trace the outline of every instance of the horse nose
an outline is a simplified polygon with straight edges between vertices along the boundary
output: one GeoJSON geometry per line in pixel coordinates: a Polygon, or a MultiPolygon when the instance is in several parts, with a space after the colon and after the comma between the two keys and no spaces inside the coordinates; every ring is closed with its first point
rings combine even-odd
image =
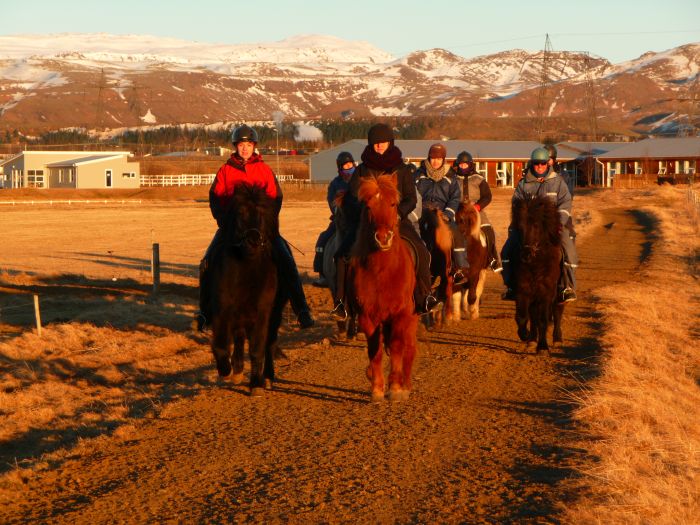
{"type": "Polygon", "coordinates": [[[394,231],[388,230],[387,231],[379,232],[380,231],[375,232],[375,240],[380,249],[384,250],[388,250],[391,246],[394,235],[394,231]]]}

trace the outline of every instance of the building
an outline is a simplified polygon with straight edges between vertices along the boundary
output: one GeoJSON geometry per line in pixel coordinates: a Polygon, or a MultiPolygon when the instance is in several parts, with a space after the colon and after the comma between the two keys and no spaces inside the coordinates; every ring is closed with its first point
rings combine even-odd
{"type": "Polygon", "coordinates": [[[556,144],[560,169],[573,179],[574,186],[603,186],[604,176],[603,167],[595,161],[599,156],[630,144],[627,142],[602,142],[584,141],[582,142],[564,142],[556,144]]]}
{"type": "Polygon", "coordinates": [[[596,156],[596,160],[600,165],[603,172],[603,187],[635,187],[647,185],[651,183],[694,183],[697,179],[697,169],[700,163],[700,137],[686,137],[680,138],[647,139],[625,145],[608,152],[596,156]]]}
{"type": "MultiPolygon", "coordinates": [[[[532,151],[541,144],[533,141],[450,140],[440,141],[434,140],[396,140],[395,145],[401,150],[406,161],[419,165],[422,160],[426,158],[431,145],[439,142],[447,148],[447,162],[452,163],[460,152],[468,151],[474,159],[476,170],[485,177],[490,185],[496,187],[513,187],[521,177],[532,151]]],[[[361,161],[360,156],[367,144],[366,140],[356,139],[323,151],[311,157],[309,162],[311,182],[329,181],[337,175],[336,158],[341,151],[349,151],[358,163],[361,161]]],[[[563,160],[572,160],[572,156],[563,160]]]]}
{"type": "Polygon", "coordinates": [[[0,175],[4,188],[61,188],[90,189],[115,188],[140,188],[140,163],[129,161],[130,152],[118,151],[89,152],[83,151],[24,151],[0,162],[0,175]]]}

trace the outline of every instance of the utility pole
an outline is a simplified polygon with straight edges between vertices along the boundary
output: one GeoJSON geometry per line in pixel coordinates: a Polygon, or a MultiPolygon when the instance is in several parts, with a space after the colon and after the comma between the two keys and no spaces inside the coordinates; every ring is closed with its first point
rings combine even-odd
{"type": "Polygon", "coordinates": [[[550,82],[549,73],[549,68],[551,59],[551,55],[553,51],[551,41],[547,32],[543,53],[541,75],[540,86],[538,95],[536,119],[535,127],[536,139],[541,142],[545,131],[546,114],[548,110],[546,107],[547,99],[547,89],[550,82]]]}
{"type": "Polygon", "coordinates": [[[593,77],[591,58],[589,52],[583,52],[584,58],[585,93],[586,107],[588,115],[590,137],[593,142],[597,141],[597,119],[596,100],[595,87],[593,77]]]}

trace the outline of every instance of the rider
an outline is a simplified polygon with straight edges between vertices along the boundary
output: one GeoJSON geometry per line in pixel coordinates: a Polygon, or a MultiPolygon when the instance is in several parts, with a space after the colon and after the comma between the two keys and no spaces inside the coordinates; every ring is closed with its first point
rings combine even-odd
{"type": "Polygon", "coordinates": [[[489,267],[496,273],[501,272],[503,268],[496,244],[495,231],[484,210],[492,202],[492,193],[487,180],[476,171],[472,155],[466,151],[461,151],[453,163],[452,169],[461,182],[462,194],[461,199],[465,202],[471,202],[480,214],[481,228],[487,239],[487,244],[489,252],[489,267]]]}
{"type": "Polygon", "coordinates": [[[422,198],[424,208],[436,207],[443,212],[448,219],[453,238],[453,244],[452,257],[455,269],[453,277],[455,286],[466,282],[469,265],[467,255],[467,244],[466,240],[455,223],[455,215],[460,202],[461,192],[459,181],[445,161],[447,153],[446,148],[440,142],[429,147],[428,158],[422,161],[415,175],[417,189],[422,198]]]}
{"type": "MultiPolygon", "coordinates": [[[[263,187],[268,196],[276,201],[276,208],[278,215],[282,204],[282,192],[275,175],[256,150],[258,135],[254,129],[247,125],[242,125],[233,129],[232,138],[234,152],[229,159],[218,171],[209,193],[209,201],[211,212],[219,227],[212,240],[200,264],[200,295],[199,304],[200,310],[195,317],[197,330],[202,331],[207,324],[211,322],[211,300],[209,296],[210,262],[221,247],[223,240],[221,228],[224,215],[238,184],[245,183],[263,187]]],[[[286,242],[279,234],[272,242],[272,255],[276,265],[280,284],[287,287],[292,307],[296,314],[301,328],[309,328],[315,324],[309,309],[295,262],[286,242]]]]}
{"type": "Polygon", "coordinates": [[[327,286],[327,282],[323,272],[323,266],[324,250],[326,245],[335,232],[336,228],[334,218],[336,211],[336,198],[340,195],[345,193],[349,188],[349,180],[355,170],[354,158],[350,152],[344,151],[339,153],[336,160],[338,174],[329,184],[327,190],[327,201],[331,212],[330,223],[327,229],[320,234],[316,243],[313,265],[313,270],[319,274],[319,279],[313,284],[323,287],[327,286]]]}
{"type": "MultiPolygon", "coordinates": [[[[559,286],[559,302],[562,303],[576,300],[575,285],[575,269],[578,264],[578,259],[574,239],[567,224],[572,222],[571,207],[571,196],[564,180],[549,165],[550,156],[548,150],[543,147],[538,147],[532,152],[529,164],[522,179],[518,183],[513,196],[513,201],[523,198],[527,195],[540,195],[547,196],[555,200],[559,212],[561,224],[560,231],[562,248],[564,255],[564,268],[559,286]]],[[[515,279],[511,259],[516,252],[517,234],[510,226],[508,230],[509,236],[502,249],[503,267],[503,280],[507,288],[502,297],[505,300],[515,300],[515,279]]]]}
{"type": "Polygon", "coordinates": [[[404,163],[400,149],[395,146],[393,130],[385,124],[380,123],[370,127],[368,134],[368,144],[362,154],[362,163],[357,167],[350,180],[350,189],[343,202],[343,212],[348,222],[348,232],[336,254],[337,274],[337,284],[332,315],[341,321],[347,317],[347,311],[343,302],[345,291],[345,281],[347,261],[359,226],[362,208],[358,198],[358,191],[362,179],[366,177],[375,177],[385,174],[396,174],[400,200],[397,210],[401,220],[399,226],[401,236],[413,244],[417,257],[417,276],[414,297],[417,312],[422,314],[434,311],[442,306],[430,292],[430,254],[412,225],[409,216],[416,206],[416,190],[413,177],[409,167],[404,163]]]}

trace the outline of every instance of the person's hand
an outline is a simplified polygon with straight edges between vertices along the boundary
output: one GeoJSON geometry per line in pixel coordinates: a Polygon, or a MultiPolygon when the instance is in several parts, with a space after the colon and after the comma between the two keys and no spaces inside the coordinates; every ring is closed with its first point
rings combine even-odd
{"type": "Polygon", "coordinates": [[[474,204],[474,207],[478,213],[479,211],[480,213],[481,207],[479,204],[474,204]]]}

